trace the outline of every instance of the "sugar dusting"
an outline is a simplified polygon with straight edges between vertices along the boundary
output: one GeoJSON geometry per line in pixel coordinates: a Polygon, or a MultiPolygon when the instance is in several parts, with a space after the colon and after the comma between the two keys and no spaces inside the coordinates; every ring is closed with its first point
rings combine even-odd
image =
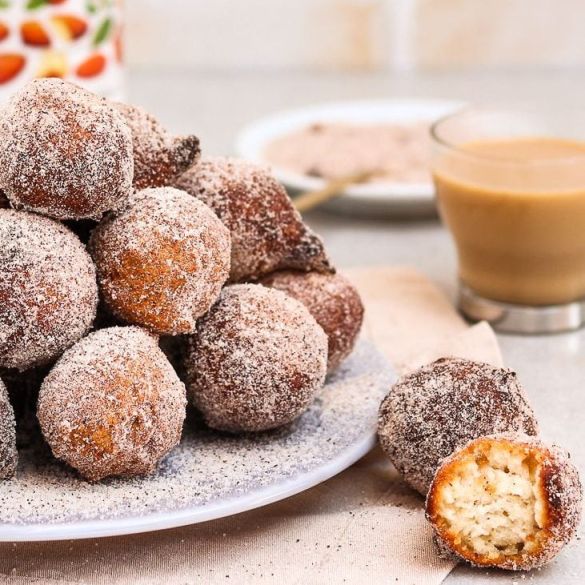
{"type": "Polygon", "coordinates": [[[188,377],[188,387],[195,406],[202,412],[210,427],[230,431],[258,431],[277,427],[292,421],[305,411],[322,385],[326,376],[327,339],[322,329],[301,303],[279,291],[253,284],[227,286],[223,290],[219,300],[205,317],[198,322],[196,335],[191,338],[185,361],[188,377]]]}
{"type": "Polygon", "coordinates": [[[100,218],[104,212],[118,207],[131,192],[133,172],[132,141],[130,130],[120,115],[106,100],[76,86],[58,79],[38,79],[30,82],[12,97],[0,117],[0,184],[13,205],[60,219],[100,218]]]}
{"type": "Polygon", "coordinates": [[[196,319],[206,312],[217,298],[229,274],[230,256],[230,237],[228,231],[211,210],[201,202],[174,188],[166,187],[143,190],[134,194],[123,210],[106,218],[93,232],[89,247],[97,267],[98,278],[103,299],[114,315],[128,322],[144,326],[160,334],[178,334],[194,332],[196,319]]]}
{"type": "Polygon", "coordinates": [[[394,386],[380,407],[378,432],[381,445],[393,463],[409,484],[423,495],[427,494],[436,470],[442,459],[450,455],[455,449],[480,436],[496,433],[521,431],[531,435],[538,435],[538,424],[523,389],[520,385],[514,372],[505,368],[497,368],[487,364],[456,358],[442,358],[403,377],[394,386]]]}
{"type": "Polygon", "coordinates": [[[200,157],[199,139],[194,135],[178,137],[171,134],[150,114],[141,107],[113,102],[114,106],[122,115],[131,129],[133,140],[134,164],[134,186],[136,190],[152,187],[169,186],[175,178],[187,170],[200,157]]]}
{"type": "Polygon", "coordinates": [[[138,327],[113,327],[94,332],[66,352],[51,370],[41,386],[38,403],[38,416],[42,431],[55,456],[76,468],[88,479],[97,480],[112,475],[139,475],[152,472],[159,461],[180,439],[186,404],[185,387],[158,346],[158,339],[138,327]]]}
{"type": "Polygon", "coordinates": [[[364,308],[358,292],[349,280],[341,274],[329,274],[312,272],[306,273],[295,271],[281,271],[268,276],[259,282],[263,285],[280,290],[302,302],[320,325],[328,336],[328,371],[333,371],[351,352],[359,334],[363,322],[364,308]]]}
{"type": "Polygon", "coordinates": [[[256,280],[261,276],[280,269],[330,271],[331,267],[320,238],[305,226],[300,215],[295,209],[284,188],[265,168],[242,160],[216,157],[204,157],[200,162],[178,178],[175,184],[211,207],[232,234],[232,263],[230,281],[256,280]]]}
{"type": "Polygon", "coordinates": [[[358,442],[372,436],[375,429],[377,408],[393,379],[393,375],[386,361],[369,343],[362,341],[347,361],[327,382],[316,401],[302,417],[289,427],[265,433],[235,437],[208,430],[195,420],[188,421],[181,444],[173,450],[153,476],[137,479],[110,479],[97,484],[90,484],[79,479],[74,472],[52,459],[42,446],[21,451],[18,472],[15,479],[0,482],[0,523],[14,525],[120,519],[165,512],[198,508],[223,502],[231,498],[251,494],[263,488],[274,487],[318,469],[340,456],[358,442]]]}
{"type": "Polygon", "coordinates": [[[7,390],[1,379],[0,382],[0,480],[14,476],[16,468],[18,457],[16,449],[16,435],[14,413],[9,398],[7,390]]]}
{"type": "Polygon", "coordinates": [[[88,332],[96,313],[97,300],[97,289],[94,265],[81,242],[71,231],[56,221],[26,212],[4,209],[0,209],[0,320],[0,367],[24,369],[47,362],[53,359],[88,332]]]}

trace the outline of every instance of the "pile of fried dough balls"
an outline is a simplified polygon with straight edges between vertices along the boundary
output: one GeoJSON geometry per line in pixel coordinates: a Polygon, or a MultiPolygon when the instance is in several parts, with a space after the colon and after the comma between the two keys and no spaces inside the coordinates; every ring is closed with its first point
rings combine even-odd
{"type": "Polygon", "coordinates": [[[174,137],[143,109],[109,101],[60,79],[34,80],[12,97],[0,116],[0,377],[0,478],[9,478],[18,472],[14,408],[21,387],[39,386],[36,413],[42,434],[54,456],[77,470],[83,478],[94,482],[110,476],[135,476],[153,473],[161,459],[180,441],[188,401],[199,411],[210,428],[234,433],[267,431],[292,422],[310,406],[326,378],[351,352],[362,325],[363,306],[355,287],[333,269],[320,239],[305,225],[283,188],[266,169],[237,159],[202,158],[196,136],[174,137]]]}

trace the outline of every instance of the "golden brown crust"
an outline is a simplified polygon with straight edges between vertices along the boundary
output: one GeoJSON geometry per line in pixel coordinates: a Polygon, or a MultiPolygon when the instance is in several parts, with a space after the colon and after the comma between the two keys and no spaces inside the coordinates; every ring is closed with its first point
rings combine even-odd
{"type": "Polygon", "coordinates": [[[194,332],[196,319],[205,313],[217,298],[229,274],[230,248],[229,232],[208,207],[183,192],[169,187],[143,190],[132,196],[126,209],[105,219],[93,232],[90,243],[90,251],[96,263],[102,299],[112,313],[127,322],[143,326],[159,334],[175,335],[194,332]]]}
{"type": "Polygon", "coordinates": [[[494,567],[511,570],[528,570],[541,567],[550,562],[573,537],[580,521],[581,513],[582,490],[578,472],[565,453],[557,447],[548,447],[539,440],[523,435],[511,435],[501,434],[476,439],[446,458],[437,471],[426,500],[426,517],[433,527],[438,544],[441,548],[474,565],[484,567],[494,567]],[[530,540],[530,545],[516,554],[501,554],[497,556],[481,554],[472,549],[468,542],[464,542],[452,531],[440,512],[444,489],[452,484],[468,460],[481,458],[494,444],[518,451],[539,471],[537,475],[537,487],[543,507],[539,515],[539,529],[530,540]]]}

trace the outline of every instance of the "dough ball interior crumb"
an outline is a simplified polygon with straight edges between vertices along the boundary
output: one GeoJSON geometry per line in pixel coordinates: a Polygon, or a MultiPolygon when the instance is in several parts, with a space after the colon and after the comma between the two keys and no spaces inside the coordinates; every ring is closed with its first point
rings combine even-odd
{"type": "Polygon", "coordinates": [[[454,467],[452,479],[444,484],[438,502],[438,519],[442,530],[457,548],[472,555],[479,555],[495,560],[531,553],[539,549],[546,535],[544,530],[546,505],[540,487],[541,462],[538,454],[521,446],[494,444],[473,451],[454,467]]]}

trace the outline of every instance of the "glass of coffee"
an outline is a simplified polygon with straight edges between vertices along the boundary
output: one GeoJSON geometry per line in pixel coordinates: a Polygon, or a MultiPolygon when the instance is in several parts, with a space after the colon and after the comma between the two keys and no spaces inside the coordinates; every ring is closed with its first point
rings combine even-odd
{"type": "Polygon", "coordinates": [[[542,333],[576,329],[585,322],[585,113],[566,110],[468,108],[438,121],[432,129],[434,147],[433,172],[441,217],[453,236],[458,255],[460,286],[459,308],[471,319],[488,319],[498,330],[528,333],[542,333]]]}

